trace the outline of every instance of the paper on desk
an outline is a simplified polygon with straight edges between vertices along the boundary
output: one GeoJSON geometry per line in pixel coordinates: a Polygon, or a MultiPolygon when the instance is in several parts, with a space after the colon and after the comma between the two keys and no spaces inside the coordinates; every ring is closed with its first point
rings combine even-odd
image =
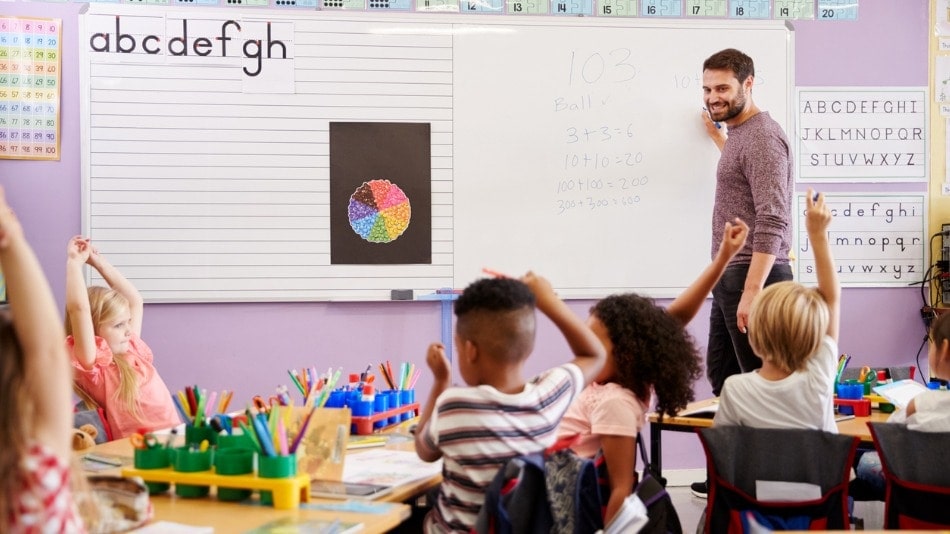
{"type": "Polygon", "coordinates": [[[442,461],[426,462],[419,459],[415,452],[389,449],[377,449],[348,455],[344,466],[342,481],[356,483],[366,483],[391,486],[403,485],[440,474],[442,470],[442,461]]]}
{"type": "Polygon", "coordinates": [[[718,410],[719,404],[717,400],[707,405],[691,409],[688,409],[678,413],[677,416],[694,416],[706,414],[710,414],[714,415],[718,410]]]}

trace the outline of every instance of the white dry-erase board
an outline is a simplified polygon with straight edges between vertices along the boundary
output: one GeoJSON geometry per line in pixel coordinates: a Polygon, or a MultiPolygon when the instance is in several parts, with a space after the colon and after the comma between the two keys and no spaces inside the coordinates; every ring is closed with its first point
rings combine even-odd
{"type": "Polygon", "coordinates": [[[547,276],[563,297],[598,297],[616,291],[636,291],[668,297],[688,285],[709,261],[711,212],[718,152],[701,127],[701,63],[711,53],[731,46],[749,53],[757,63],[754,99],[790,132],[794,36],[782,21],[711,21],[553,17],[521,18],[424,14],[380,14],[158,7],[92,3],[80,20],[84,230],[150,301],[388,300],[392,289],[432,290],[466,285],[486,267],[516,275],[531,269],[547,276]]]}

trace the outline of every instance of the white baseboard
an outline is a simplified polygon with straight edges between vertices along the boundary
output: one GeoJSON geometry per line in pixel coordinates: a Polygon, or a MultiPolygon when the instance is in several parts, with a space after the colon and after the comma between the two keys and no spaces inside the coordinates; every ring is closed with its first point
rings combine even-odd
{"type": "Polygon", "coordinates": [[[667,487],[691,486],[692,483],[706,480],[706,469],[665,469],[662,474],[667,480],[667,487]]]}

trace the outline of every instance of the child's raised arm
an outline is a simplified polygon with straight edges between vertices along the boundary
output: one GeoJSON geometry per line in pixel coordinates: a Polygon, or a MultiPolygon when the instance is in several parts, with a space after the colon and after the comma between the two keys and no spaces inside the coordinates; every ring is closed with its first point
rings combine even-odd
{"type": "Polygon", "coordinates": [[[137,288],[116,268],[103,256],[99,253],[95,247],[91,247],[87,263],[98,271],[110,287],[128,300],[131,317],[131,327],[136,336],[141,337],[141,333],[143,320],[144,302],[137,288]]]}
{"type": "Polygon", "coordinates": [[[556,295],[548,281],[532,272],[528,272],[521,280],[531,289],[537,299],[537,308],[554,322],[565,338],[575,356],[573,363],[579,367],[585,377],[585,386],[591,383],[601,370],[606,360],[606,353],[602,343],[584,322],[570,310],[568,306],[556,295]]]}
{"type": "Polygon", "coordinates": [[[423,407],[416,428],[415,436],[416,452],[420,459],[429,462],[438,460],[442,455],[440,450],[430,448],[426,442],[428,431],[427,427],[438,398],[450,385],[451,374],[450,365],[445,353],[445,347],[440,343],[430,343],[427,352],[426,361],[433,374],[434,382],[427,401],[423,407]]]}
{"type": "MultiPolygon", "coordinates": [[[[61,458],[68,458],[71,453],[72,412],[71,407],[71,371],[63,341],[65,336],[53,296],[40,264],[24,236],[20,224],[12,210],[7,204],[2,187],[0,187],[0,263],[5,279],[14,329],[24,356],[26,386],[38,393],[33,396],[35,403],[35,433],[30,437],[47,445],[61,458]]],[[[9,410],[18,407],[3,407],[9,410]]]]}
{"type": "Polygon", "coordinates": [[[95,332],[91,314],[88,292],[83,272],[83,266],[88,260],[90,253],[90,248],[87,240],[81,236],[73,236],[67,246],[66,285],[66,308],[69,325],[74,343],[74,356],[83,367],[88,370],[93,368],[96,354],[95,332]]]}
{"type": "Polygon", "coordinates": [[[807,192],[806,227],[814,252],[818,287],[829,309],[829,323],[827,335],[837,342],[839,333],[840,311],[840,296],[841,292],[829,243],[827,231],[832,219],[832,215],[825,202],[823,193],[815,195],[810,187],[807,192]]]}
{"type": "Polygon", "coordinates": [[[745,222],[736,217],[733,223],[726,221],[722,242],[715,258],[702,272],[697,279],[676,298],[666,310],[669,314],[685,325],[692,320],[736,253],[744,246],[748,233],[748,227],[745,222]]]}

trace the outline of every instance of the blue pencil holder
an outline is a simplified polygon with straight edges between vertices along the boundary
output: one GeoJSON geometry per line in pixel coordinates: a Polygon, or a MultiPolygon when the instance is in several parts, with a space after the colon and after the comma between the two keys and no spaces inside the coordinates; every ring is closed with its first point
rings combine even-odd
{"type": "MultiPolygon", "coordinates": [[[[401,406],[405,406],[411,404],[415,402],[415,391],[411,389],[407,390],[399,390],[400,404],[401,406]]],[[[410,411],[400,414],[400,420],[405,421],[411,419],[415,414],[410,411]]]]}
{"type": "Polygon", "coordinates": [[[361,401],[361,397],[362,395],[360,391],[353,390],[345,391],[345,406],[349,407],[352,409],[357,403],[361,401]]]}
{"type": "MultiPolygon", "coordinates": [[[[374,409],[375,413],[380,413],[389,410],[389,405],[390,395],[380,392],[375,396],[374,403],[374,409]]],[[[373,423],[373,428],[381,428],[387,425],[388,418],[377,421],[373,423]]]]}
{"type": "Polygon", "coordinates": [[[345,406],[345,401],[346,391],[342,390],[334,390],[329,393],[327,400],[324,406],[328,408],[341,408],[345,406]]]}
{"type": "Polygon", "coordinates": [[[864,385],[862,384],[839,383],[837,386],[837,394],[840,399],[849,399],[853,400],[862,399],[864,394],[864,385]]]}
{"type": "MultiPolygon", "coordinates": [[[[382,393],[386,394],[389,398],[389,409],[393,409],[398,408],[402,406],[400,396],[398,390],[389,390],[382,393]]],[[[396,415],[392,416],[387,419],[387,424],[397,424],[400,420],[400,415],[396,415]]]]}
{"type": "Polygon", "coordinates": [[[359,400],[350,404],[350,408],[353,416],[372,416],[374,412],[374,401],[365,401],[359,400]]]}

